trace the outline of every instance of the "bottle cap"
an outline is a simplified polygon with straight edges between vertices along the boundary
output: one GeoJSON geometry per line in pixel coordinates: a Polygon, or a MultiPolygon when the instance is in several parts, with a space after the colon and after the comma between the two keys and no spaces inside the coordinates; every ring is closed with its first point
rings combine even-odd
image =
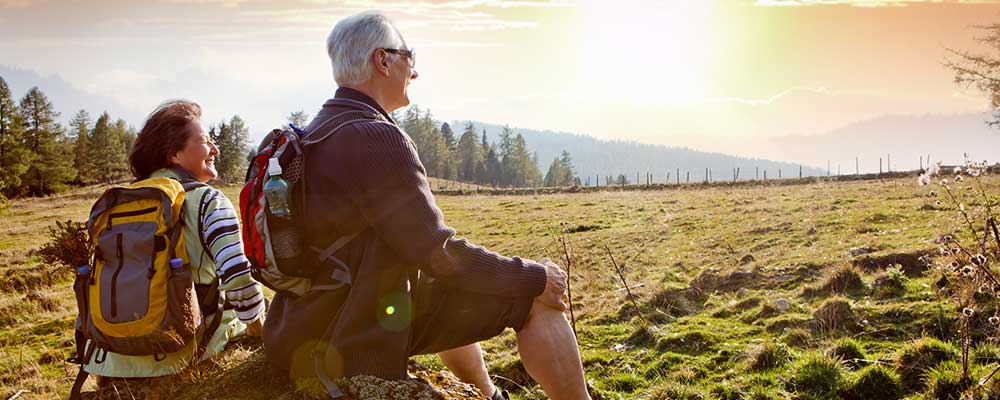
{"type": "Polygon", "coordinates": [[[89,274],[91,269],[89,265],[81,265],[76,268],[79,275],[85,275],[89,274]]]}
{"type": "Polygon", "coordinates": [[[169,260],[169,266],[171,269],[175,269],[180,268],[183,266],[183,260],[179,258],[174,258],[169,260]]]}
{"type": "Polygon", "coordinates": [[[278,158],[274,157],[269,159],[268,166],[268,176],[277,176],[282,174],[282,169],[279,162],[278,158]]]}

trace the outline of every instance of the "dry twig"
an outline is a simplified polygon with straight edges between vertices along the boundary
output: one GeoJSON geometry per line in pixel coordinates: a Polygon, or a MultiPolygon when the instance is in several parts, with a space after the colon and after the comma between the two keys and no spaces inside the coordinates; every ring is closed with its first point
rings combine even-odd
{"type": "Polygon", "coordinates": [[[606,244],[605,247],[608,253],[616,272],[620,278],[626,290],[628,297],[631,301],[638,317],[643,321],[644,325],[648,325],[648,321],[644,318],[641,312],[629,287],[626,279],[621,268],[620,268],[615,260],[613,255],[609,247],[606,244]]]}

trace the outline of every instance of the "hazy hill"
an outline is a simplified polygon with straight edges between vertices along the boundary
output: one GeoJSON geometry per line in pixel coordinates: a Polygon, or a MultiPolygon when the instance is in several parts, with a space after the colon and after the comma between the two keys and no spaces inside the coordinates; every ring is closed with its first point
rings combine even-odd
{"type": "MultiPolygon", "coordinates": [[[[652,173],[655,182],[663,182],[669,172],[671,182],[675,181],[679,168],[682,182],[689,171],[692,181],[703,181],[706,167],[710,169],[713,180],[732,180],[734,168],[740,168],[740,179],[754,179],[755,169],[759,167],[761,179],[766,169],[769,178],[777,178],[779,168],[784,177],[797,176],[799,168],[798,164],[756,158],[740,157],[720,153],[700,151],[689,148],[647,144],[617,140],[602,140],[589,136],[564,132],[543,131],[514,127],[515,132],[522,134],[530,148],[537,153],[539,166],[544,174],[552,160],[565,150],[571,154],[578,174],[586,184],[586,177],[591,177],[591,184],[595,176],[600,176],[604,185],[604,177],[625,174],[632,183],[639,172],[640,180],[644,182],[646,172],[652,173]]],[[[485,127],[490,143],[497,143],[503,125],[472,121],[480,135],[485,127]]],[[[826,175],[826,169],[804,167],[803,176],[826,175]]],[[[460,136],[467,121],[452,121],[453,129],[460,136]]]]}
{"type": "Polygon", "coordinates": [[[844,173],[853,173],[855,169],[855,157],[859,159],[861,172],[877,172],[879,168],[879,158],[892,158],[892,170],[906,170],[919,168],[922,158],[952,164],[963,164],[965,153],[971,160],[1000,160],[1000,130],[988,127],[985,122],[990,116],[984,112],[952,115],[887,115],[854,123],[819,135],[800,135],[759,138],[733,137],[707,137],[679,136],[671,139],[682,145],[701,149],[745,156],[785,160],[825,168],[829,160],[834,171],[840,164],[844,173]]]}

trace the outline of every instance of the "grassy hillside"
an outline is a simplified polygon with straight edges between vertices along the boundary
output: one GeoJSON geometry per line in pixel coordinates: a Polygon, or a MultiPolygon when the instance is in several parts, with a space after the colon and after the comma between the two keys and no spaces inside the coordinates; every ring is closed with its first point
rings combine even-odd
{"type": "MultiPolygon", "coordinates": [[[[573,250],[571,280],[575,319],[588,380],[601,398],[757,399],[894,398],[891,391],[908,398],[949,398],[971,384],[960,380],[956,306],[935,290],[941,272],[926,268],[921,256],[937,257],[937,239],[962,229],[956,210],[909,179],[780,186],[709,187],[696,189],[511,196],[439,196],[448,223],[474,242],[506,254],[535,258],[548,257],[565,266],[559,238],[565,236],[573,250]],[[608,247],[636,299],[633,306],[609,257],[608,247]]],[[[75,313],[68,272],[50,273],[33,252],[46,241],[48,227],[58,220],[83,221],[100,188],[88,188],[49,198],[17,201],[3,214],[0,226],[0,394],[4,399],[23,389],[31,391],[21,398],[48,398],[65,395],[76,372],[64,361],[72,346],[71,331],[75,313]]],[[[256,343],[237,344],[215,362],[166,381],[155,382],[146,397],[271,399],[297,397],[280,377],[268,369],[256,343]]],[[[491,374],[518,399],[545,398],[518,361],[512,331],[483,344],[491,374]]],[[[974,381],[986,375],[1000,358],[1000,348],[977,337],[969,360],[974,381]]],[[[996,379],[990,381],[977,393],[998,396],[996,379]]],[[[985,180],[989,193],[998,193],[999,177],[985,180]]],[[[434,357],[417,358],[436,370],[442,366],[434,357]]],[[[235,200],[235,189],[226,189],[235,200]]]]}

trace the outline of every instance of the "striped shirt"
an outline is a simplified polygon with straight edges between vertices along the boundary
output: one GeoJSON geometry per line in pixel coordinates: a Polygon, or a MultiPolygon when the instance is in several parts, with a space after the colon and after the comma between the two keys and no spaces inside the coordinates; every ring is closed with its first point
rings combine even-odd
{"type": "Polygon", "coordinates": [[[205,187],[189,191],[185,206],[188,211],[196,211],[197,222],[193,227],[189,225],[186,232],[196,231],[199,225],[202,229],[198,234],[202,243],[187,241],[189,256],[197,253],[198,257],[191,257],[192,266],[197,272],[199,283],[208,283],[217,276],[219,280],[219,287],[223,290],[227,303],[234,308],[240,320],[248,324],[259,318],[264,308],[264,298],[261,285],[251,277],[249,263],[243,251],[240,229],[236,212],[230,200],[220,191],[211,187],[205,187]]]}

